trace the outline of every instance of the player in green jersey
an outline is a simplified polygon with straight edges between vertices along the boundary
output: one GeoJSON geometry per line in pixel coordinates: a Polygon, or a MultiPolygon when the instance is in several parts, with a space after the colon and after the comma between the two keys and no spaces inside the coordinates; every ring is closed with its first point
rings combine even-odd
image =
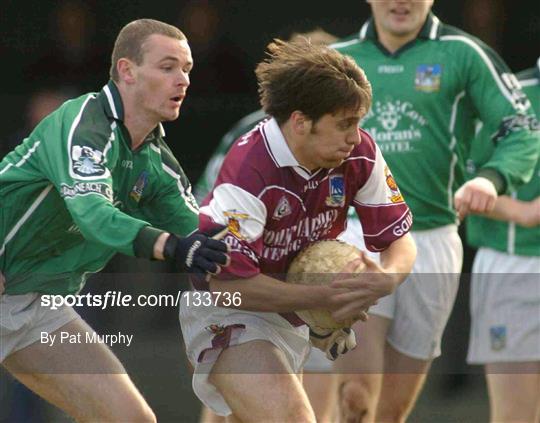
{"type": "MultiPolygon", "coordinates": [[[[516,191],[499,197],[492,212],[485,217],[473,216],[468,217],[467,233],[469,243],[479,249],[474,261],[471,283],[471,326],[468,363],[484,365],[490,402],[491,421],[525,421],[540,421],[540,320],[540,160],[531,181],[516,191]]],[[[517,75],[537,115],[540,119],[540,58],[536,67],[522,72],[517,75]]],[[[468,169],[472,171],[487,159],[489,152],[473,148],[471,152],[471,165],[468,169]]],[[[478,138],[491,136],[489,132],[482,130],[478,138]]]]}
{"type": "Polygon", "coordinates": [[[186,177],[164,141],[161,122],[176,120],[187,89],[193,61],[187,39],[179,29],[158,21],[142,19],[127,24],[119,33],[112,54],[111,79],[99,93],[90,93],[69,101],[43,120],[28,137],[0,163],[0,271],[5,277],[5,292],[0,298],[0,360],[5,368],[31,389],[78,420],[93,421],[155,421],[153,413],[126,373],[120,362],[104,344],[92,342],[93,330],[69,307],[45,307],[44,294],[71,295],[79,291],[89,273],[99,271],[116,252],[144,258],[174,261],[182,271],[205,277],[217,273],[228,261],[226,244],[197,231],[198,209],[186,177]],[[76,342],[61,342],[67,338],[76,342]]]}
{"type": "MultiPolygon", "coordinates": [[[[412,233],[418,247],[418,256],[411,277],[392,294],[370,308],[370,320],[356,326],[360,341],[358,348],[335,364],[343,375],[340,404],[343,417],[355,422],[363,416],[368,421],[404,421],[412,408],[433,359],[440,354],[440,341],[455,299],[462,263],[462,245],[457,233],[457,218],[472,212],[486,212],[492,209],[498,194],[507,193],[529,180],[538,156],[538,134],[531,130],[535,120],[525,96],[519,89],[517,81],[500,58],[482,42],[457,29],[443,24],[430,11],[434,1],[390,0],[371,0],[370,4],[373,16],[356,34],[334,45],[340,52],[351,56],[364,68],[373,88],[373,102],[371,110],[361,124],[377,142],[414,216],[412,233]],[[475,121],[479,119],[494,137],[485,143],[497,146],[470,181],[465,182],[465,163],[474,135],[475,121]]],[[[361,241],[361,224],[352,218],[348,224],[349,240],[361,241]]]]}

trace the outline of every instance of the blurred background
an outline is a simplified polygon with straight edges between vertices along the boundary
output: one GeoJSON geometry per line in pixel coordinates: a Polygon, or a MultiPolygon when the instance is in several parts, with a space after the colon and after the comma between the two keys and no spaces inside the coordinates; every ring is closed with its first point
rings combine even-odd
{"type": "MultiPolygon", "coordinates": [[[[362,0],[307,1],[211,0],[174,1],[66,0],[2,0],[0,16],[0,55],[2,63],[0,158],[17,145],[42,118],[66,99],[91,91],[99,91],[107,81],[112,47],[118,31],[129,21],[144,17],[158,19],[178,26],[188,37],[195,62],[189,90],[178,120],[165,125],[168,142],[192,182],[196,181],[220,138],[237,120],[258,107],[254,66],[262,59],[265,46],[275,37],[286,38],[294,32],[307,31],[319,27],[339,37],[356,33],[369,14],[369,6],[362,0]]],[[[173,306],[124,310],[118,308],[106,311],[78,309],[99,333],[113,333],[119,330],[134,334],[134,344],[128,349],[114,349],[162,422],[195,422],[200,406],[191,389],[191,383],[182,345],[176,310],[173,306]]],[[[481,370],[464,364],[468,337],[468,273],[474,252],[467,248],[464,275],[455,309],[443,341],[443,356],[437,360],[421,399],[409,421],[487,421],[487,398],[481,370]]],[[[540,4],[507,0],[436,0],[433,10],[443,22],[457,26],[478,37],[495,49],[514,72],[533,66],[540,53],[540,4]]],[[[173,293],[186,286],[166,273],[171,269],[158,264],[117,257],[102,274],[91,278],[85,290],[99,293],[114,289],[132,293],[173,293]]],[[[0,421],[70,421],[66,417],[31,394],[0,369],[0,421]]]]}

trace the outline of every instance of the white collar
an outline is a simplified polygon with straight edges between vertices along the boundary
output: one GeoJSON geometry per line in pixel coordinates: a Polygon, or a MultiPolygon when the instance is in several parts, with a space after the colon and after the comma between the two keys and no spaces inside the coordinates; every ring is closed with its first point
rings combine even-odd
{"type": "Polygon", "coordinates": [[[274,118],[270,118],[263,126],[263,130],[269,151],[272,158],[278,167],[284,167],[291,166],[295,167],[300,166],[289,147],[277,122],[274,118]]]}
{"type": "Polygon", "coordinates": [[[281,130],[277,122],[274,118],[270,118],[262,127],[263,134],[266,141],[266,145],[270,155],[277,167],[292,167],[301,176],[306,179],[309,179],[319,172],[320,169],[313,173],[309,172],[306,168],[300,165],[294,156],[288,144],[285,139],[281,130]]]}

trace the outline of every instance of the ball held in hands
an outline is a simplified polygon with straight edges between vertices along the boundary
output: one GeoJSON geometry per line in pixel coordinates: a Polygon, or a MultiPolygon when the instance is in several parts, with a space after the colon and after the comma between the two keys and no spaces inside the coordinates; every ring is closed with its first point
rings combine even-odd
{"type": "MultiPolygon", "coordinates": [[[[292,283],[310,285],[329,285],[348,264],[362,256],[362,251],[356,247],[339,240],[322,240],[309,245],[297,255],[289,267],[286,281],[292,283]]],[[[336,330],[350,327],[358,319],[348,319],[344,321],[336,321],[328,310],[304,310],[295,312],[315,333],[326,333],[336,330]]],[[[365,264],[360,261],[358,265],[352,273],[361,273],[365,271],[365,264]]]]}

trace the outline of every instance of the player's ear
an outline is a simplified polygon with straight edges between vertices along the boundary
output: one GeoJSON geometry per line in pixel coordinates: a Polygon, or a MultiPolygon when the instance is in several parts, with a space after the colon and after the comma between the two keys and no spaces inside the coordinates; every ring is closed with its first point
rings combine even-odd
{"type": "Polygon", "coordinates": [[[297,110],[292,113],[290,118],[293,130],[299,135],[304,135],[310,131],[311,127],[311,120],[302,112],[297,110]]]}
{"type": "Polygon", "coordinates": [[[120,80],[128,84],[132,84],[136,81],[135,68],[134,63],[130,60],[126,58],[120,58],[117,62],[116,66],[117,70],[120,80]]]}

